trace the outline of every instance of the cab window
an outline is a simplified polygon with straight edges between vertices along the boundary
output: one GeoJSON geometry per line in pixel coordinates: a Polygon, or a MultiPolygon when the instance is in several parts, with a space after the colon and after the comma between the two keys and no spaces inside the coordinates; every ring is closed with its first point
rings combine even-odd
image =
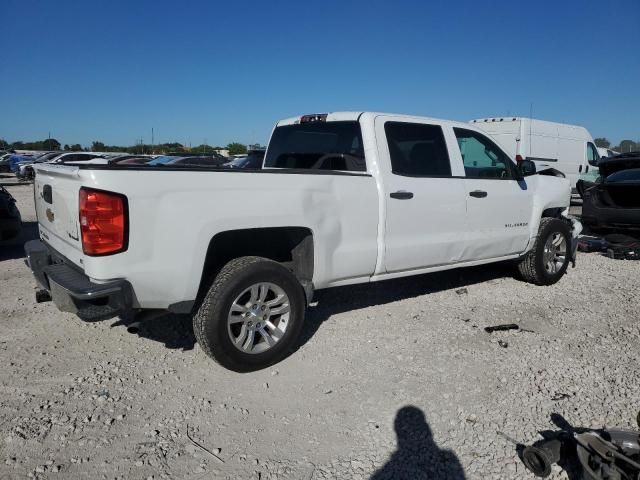
{"type": "Polygon", "coordinates": [[[333,121],[331,122],[312,122],[280,126],[275,129],[271,138],[264,163],[266,168],[272,168],[366,172],[366,164],[360,126],[357,121],[333,121]]]}
{"type": "Polygon", "coordinates": [[[384,126],[389,149],[392,171],[395,175],[421,177],[451,177],[451,167],[443,132],[441,126],[416,123],[400,122],[386,122],[384,126]]]}
{"type": "Polygon", "coordinates": [[[455,134],[463,161],[466,177],[473,178],[510,179],[512,178],[510,159],[495,143],[485,136],[475,131],[459,128],[454,128],[455,134]]]}

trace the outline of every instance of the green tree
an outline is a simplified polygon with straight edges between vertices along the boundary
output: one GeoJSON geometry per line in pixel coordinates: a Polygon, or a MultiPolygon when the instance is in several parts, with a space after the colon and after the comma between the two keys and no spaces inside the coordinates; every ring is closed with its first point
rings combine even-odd
{"type": "Polygon", "coordinates": [[[102,142],[97,141],[93,141],[91,147],[91,151],[97,152],[104,151],[105,151],[105,144],[102,142]]]}
{"type": "Polygon", "coordinates": [[[9,149],[10,146],[8,142],[7,143],[4,139],[0,139],[0,148],[1,150],[5,150],[9,149]]]}
{"type": "Polygon", "coordinates": [[[637,143],[631,140],[622,140],[619,145],[614,149],[617,151],[623,153],[631,152],[640,150],[640,146],[639,143],[637,143]]]}
{"type": "Polygon", "coordinates": [[[245,154],[247,153],[247,149],[245,145],[235,142],[234,142],[227,145],[227,148],[229,152],[229,155],[236,155],[245,154]]]}
{"type": "Polygon", "coordinates": [[[74,145],[70,145],[69,148],[70,151],[82,151],[83,149],[82,145],[78,144],[72,144],[74,145]]]}
{"type": "Polygon", "coordinates": [[[191,152],[194,153],[206,155],[210,155],[214,153],[215,152],[215,148],[211,146],[203,144],[200,145],[192,148],[191,152]]]}
{"type": "Polygon", "coordinates": [[[609,148],[611,144],[609,140],[603,137],[599,137],[594,140],[597,147],[605,148],[609,148]]]}
{"type": "Polygon", "coordinates": [[[61,148],[61,143],[55,139],[52,138],[42,141],[43,145],[47,147],[42,149],[44,150],[60,150],[61,148]]]}
{"type": "Polygon", "coordinates": [[[12,149],[23,150],[61,150],[61,143],[54,138],[39,141],[27,142],[18,141],[11,144],[10,146],[12,149]]]}

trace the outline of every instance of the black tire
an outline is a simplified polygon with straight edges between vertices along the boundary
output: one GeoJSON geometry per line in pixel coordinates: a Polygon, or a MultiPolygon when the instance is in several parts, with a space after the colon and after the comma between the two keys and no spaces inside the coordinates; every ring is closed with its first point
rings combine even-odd
{"type": "Polygon", "coordinates": [[[194,333],[199,345],[206,354],[225,368],[238,372],[249,372],[265,368],[281,360],[296,346],[303,324],[306,306],[304,292],[297,278],[288,270],[277,262],[261,257],[240,257],[229,262],[223,267],[215,278],[193,320],[194,333]],[[245,353],[234,345],[229,333],[227,319],[234,300],[248,288],[259,282],[268,282],[276,285],[285,292],[289,300],[289,312],[288,325],[281,338],[269,349],[260,353],[245,353]]]}
{"type": "Polygon", "coordinates": [[[525,281],[538,285],[551,285],[560,280],[567,270],[570,259],[571,247],[571,236],[569,227],[565,221],[555,218],[543,217],[540,223],[537,237],[536,237],[532,248],[520,261],[518,268],[520,274],[525,281]],[[552,273],[547,271],[544,262],[544,253],[545,245],[550,236],[558,233],[565,237],[566,253],[563,265],[557,271],[552,273]]]}

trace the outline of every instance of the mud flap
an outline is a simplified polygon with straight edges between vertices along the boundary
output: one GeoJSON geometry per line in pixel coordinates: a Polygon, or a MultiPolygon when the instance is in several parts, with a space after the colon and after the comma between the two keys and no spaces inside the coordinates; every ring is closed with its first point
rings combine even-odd
{"type": "Polygon", "coordinates": [[[576,258],[577,255],[578,239],[579,236],[582,231],[582,225],[577,219],[570,217],[563,213],[564,218],[570,223],[572,236],[571,240],[570,253],[570,261],[573,269],[575,268],[576,258]]]}

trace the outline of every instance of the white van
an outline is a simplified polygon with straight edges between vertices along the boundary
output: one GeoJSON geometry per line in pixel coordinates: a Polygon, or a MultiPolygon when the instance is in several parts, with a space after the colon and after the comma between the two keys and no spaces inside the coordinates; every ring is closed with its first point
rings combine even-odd
{"type": "Polygon", "coordinates": [[[526,159],[534,161],[538,170],[546,168],[554,168],[564,173],[570,181],[572,188],[575,188],[576,182],[581,174],[589,173],[589,160],[595,161],[599,160],[601,156],[590,133],[583,127],[534,119],[518,117],[499,117],[470,120],[470,122],[488,133],[517,161],[526,159]]]}

